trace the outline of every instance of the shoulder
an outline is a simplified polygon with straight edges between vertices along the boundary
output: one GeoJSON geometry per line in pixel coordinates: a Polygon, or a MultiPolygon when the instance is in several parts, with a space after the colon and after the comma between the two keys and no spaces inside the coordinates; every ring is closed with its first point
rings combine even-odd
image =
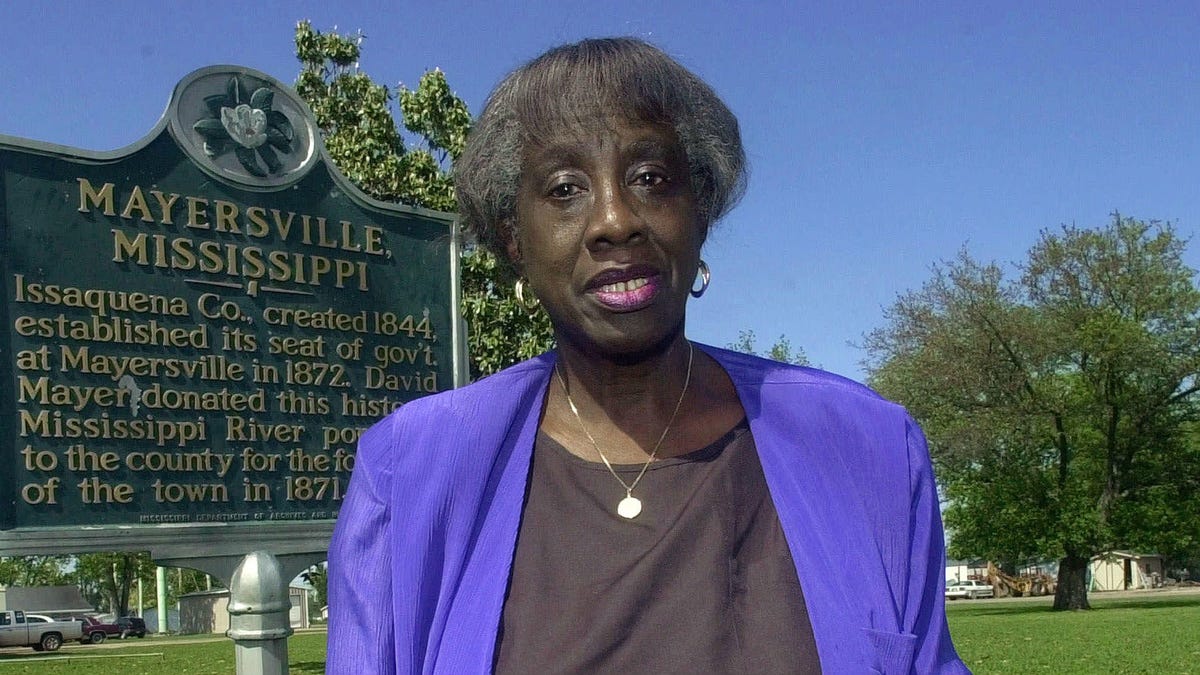
{"type": "Polygon", "coordinates": [[[921,432],[904,407],[886,399],[865,385],[823,370],[786,364],[726,350],[704,347],[725,369],[733,381],[756,433],[764,442],[779,441],[778,447],[795,449],[819,438],[819,443],[810,448],[815,455],[809,459],[842,457],[850,467],[870,459],[883,473],[908,474],[913,452],[918,456],[926,452],[921,432]]]}
{"type": "Polygon", "coordinates": [[[839,401],[884,409],[890,408],[902,411],[901,407],[884,398],[865,385],[840,375],[812,367],[792,365],[755,356],[705,345],[698,345],[721,364],[740,391],[749,389],[763,391],[770,395],[790,395],[826,401],[839,401]]]}
{"type": "Polygon", "coordinates": [[[386,464],[402,456],[416,461],[422,457],[432,462],[439,455],[438,449],[471,445],[482,448],[495,443],[496,436],[503,436],[514,420],[525,417],[535,410],[553,368],[554,353],[548,353],[520,363],[460,388],[437,393],[408,402],[366,430],[359,443],[359,456],[370,461],[371,455],[380,455],[386,464]],[[418,447],[422,452],[410,451],[418,447]]]}
{"type": "Polygon", "coordinates": [[[462,387],[442,392],[411,401],[392,413],[391,417],[401,420],[409,418],[417,418],[422,420],[445,415],[459,416],[466,415],[479,408],[498,404],[497,397],[502,396],[508,398],[542,386],[552,372],[554,361],[553,351],[541,355],[514,365],[462,387]]]}

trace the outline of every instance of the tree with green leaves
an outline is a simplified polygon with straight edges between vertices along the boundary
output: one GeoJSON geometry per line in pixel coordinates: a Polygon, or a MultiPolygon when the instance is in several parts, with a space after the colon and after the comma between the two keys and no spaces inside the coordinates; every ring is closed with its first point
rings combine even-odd
{"type": "MultiPolygon", "coordinates": [[[[789,340],[785,335],[781,335],[777,341],[762,356],[773,360],[796,365],[806,366],[811,365],[803,348],[798,347],[793,348],[789,340]]],[[[740,330],[738,338],[735,342],[727,344],[725,348],[753,355],[759,355],[756,349],[756,336],[753,330],[740,330]]]]}
{"type": "Polygon", "coordinates": [[[0,557],[0,586],[8,586],[27,587],[64,585],[70,583],[70,576],[67,570],[69,557],[54,555],[36,555],[32,556],[0,557]]]}
{"type": "Polygon", "coordinates": [[[1185,245],[1169,224],[1148,223],[1114,214],[1112,222],[1098,230],[1070,227],[1043,232],[1014,279],[1006,278],[1000,266],[975,260],[966,253],[936,268],[923,288],[902,295],[886,313],[886,324],[868,335],[865,343],[872,360],[871,384],[884,395],[905,404],[926,430],[946,504],[945,517],[953,555],[1016,563],[1039,557],[1060,557],[1055,609],[1087,609],[1087,567],[1092,555],[1115,548],[1142,547],[1181,557],[1200,548],[1200,446],[1193,441],[1200,367],[1200,295],[1193,271],[1183,261],[1185,245]]]}
{"type": "Polygon", "coordinates": [[[139,578],[153,586],[155,566],[146,553],[117,552],[113,553],[96,553],[77,556],[71,577],[79,587],[85,598],[95,606],[119,616],[129,615],[130,600],[139,578]]]}
{"type": "MultiPolygon", "coordinates": [[[[297,26],[294,45],[302,68],[295,87],[313,111],[331,159],[346,176],[365,192],[378,199],[443,211],[455,211],[456,205],[449,165],[461,154],[472,121],[465,103],[452,92],[441,70],[426,72],[413,90],[401,86],[394,94],[388,87],[376,83],[358,67],[363,38],[316,31],[306,20],[297,26]],[[396,103],[404,128],[414,142],[407,143],[392,113],[396,103]]],[[[511,283],[492,254],[468,243],[462,258],[463,313],[468,325],[468,347],[471,377],[486,375],[553,347],[553,338],[548,317],[541,311],[528,311],[517,302],[511,283]]]]}

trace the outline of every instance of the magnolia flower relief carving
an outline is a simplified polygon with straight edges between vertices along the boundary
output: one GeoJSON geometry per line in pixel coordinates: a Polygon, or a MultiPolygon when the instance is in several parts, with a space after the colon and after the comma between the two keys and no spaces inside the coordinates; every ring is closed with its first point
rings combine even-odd
{"type": "Polygon", "coordinates": [[[226,93],[204,97],[205,103],[211,116],[197,121],[192,128],[204,138],[204,151],[210,157],[217,157],[232,149],[243,168],[253,176],[262,177],[279,173],[283,167],[276,152],[289,153],[293,150],[294,128],[284,113],[272,109],[274,93],[266,87],[257,88],[251,93],[237,76],[232,76],[226,86],[226,93]]]}

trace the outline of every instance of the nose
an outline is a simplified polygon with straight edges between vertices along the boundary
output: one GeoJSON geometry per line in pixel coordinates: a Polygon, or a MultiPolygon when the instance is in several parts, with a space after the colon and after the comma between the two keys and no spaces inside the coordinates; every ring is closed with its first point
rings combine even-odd
{"type": "Polygon", "coordinates": [[[587,246],[593,250],[601,250],[607,247],[628,245],[639,242],[645,235],[645,222],[637,206],[634,196],[628,193],[620,181],[606,181],[593,191],[593,202],[587,230],[587,246]]]}

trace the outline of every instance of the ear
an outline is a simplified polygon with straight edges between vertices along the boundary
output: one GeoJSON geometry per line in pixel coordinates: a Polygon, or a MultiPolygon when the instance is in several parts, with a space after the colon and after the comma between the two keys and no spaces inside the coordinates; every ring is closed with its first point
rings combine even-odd
{"type": "Polygon", "coordinates": [[[505,245],[505,249],[510,262],[519,274],[523,273],[523,269],[522,259],[515,220],[510,218],[503,221],[500,225],[500,233],[505,245]]]}

